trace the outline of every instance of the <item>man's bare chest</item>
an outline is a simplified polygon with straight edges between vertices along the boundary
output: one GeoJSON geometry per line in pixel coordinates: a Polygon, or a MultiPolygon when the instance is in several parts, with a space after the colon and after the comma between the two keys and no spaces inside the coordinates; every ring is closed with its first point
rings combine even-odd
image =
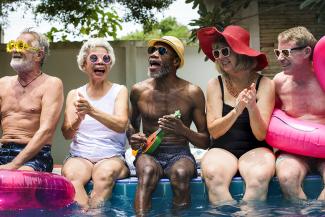
{"type": "Polygon", "coordinates": [[[193,108],[193,103],[191,97],[185,94],[178,93],[172,92],[174,93],[160,93],[150,92],[152,93],[143,94],[140,98],[138,102],[138,107],[142,117],[147,119],[151,119],[156,120],[161,117],[165,115],[173,114],[176,110],[180,110],[183,117],[190,115],[193,108]]]}
{"type": "Polygon", "coordinates": [[[279,95],[282,102],[282,109],[286,111],[288,113],[293,115],[294,116],[302,116],[308,114],[312,115],[316,115],[325,114],[325,94],[318,91],[314,91],[307,88],[305,89],[293,89],[289,91],[286,91],[279,95]]]}
{"type": "Polygon", "coordinates": [[[2,96],[1,101],[1,112],[3,117],[4,117],[9,114],[17,113],[21,113],[38,114],[41,112],[41,96],[33,94],[30,94],[26,93],[21,95],[16,93],[17,92],[13,92],[5,96],[2,96]]]}

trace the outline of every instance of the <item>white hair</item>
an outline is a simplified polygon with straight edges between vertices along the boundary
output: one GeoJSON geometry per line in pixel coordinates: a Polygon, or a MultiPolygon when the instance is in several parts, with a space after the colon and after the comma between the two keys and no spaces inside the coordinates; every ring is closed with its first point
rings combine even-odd
{"type": "Polygon", "coordinates": [[[84,71],[83,67],[90,50],[95,48],[98,47],[102,47],[106,49],[111,58],[111,68],[115,63],[115,56],[114,51],[111,45],[103,38],[91,38],[83,44],[77,56],[77,62],[80,70],[84,71]]]}
{"type": "Polygon", "coordinates": [[[42,58],[40,63],[42,67],[47,56],[49,56],[49,48],[50,44],[48,38],[44,35],[38,32],[32,30],[33,28],[34,27],[30,27],[25,29],[21,32],[21,36],[23,34],[29,34],[33,35],[34,39],[31,44],[32,44],[32,46],[40,48],[44,53],[43,57],[42,58]]]}

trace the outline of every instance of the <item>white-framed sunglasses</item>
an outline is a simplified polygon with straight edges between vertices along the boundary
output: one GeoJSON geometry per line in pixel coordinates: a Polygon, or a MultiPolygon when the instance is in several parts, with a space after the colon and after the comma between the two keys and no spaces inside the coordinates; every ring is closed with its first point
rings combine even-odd
{"type": "Polygon", "coordinates": [[[230,55],[230,49],[229,47],[226,47],[218,49],[213,49],[212,52],[213,56],[215,59],[219,59],[221,56],[222,55],[224,57],[229,57],[230,55]]]}
{"type": "Polygon", "coordinates": [[[301,46],[287,49],[274,49],[275,56],[278,58],[281,54],[285,57],[289,57],[290,56],[292,51],[297,50],[301,50],[307,47],[306,44],[305,46],[301,46]]]}

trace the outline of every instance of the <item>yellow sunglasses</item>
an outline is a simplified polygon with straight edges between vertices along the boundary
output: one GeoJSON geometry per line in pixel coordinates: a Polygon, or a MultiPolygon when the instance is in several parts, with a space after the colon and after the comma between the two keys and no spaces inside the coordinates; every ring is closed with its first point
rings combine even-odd
{"type": "Polygon", "coordinates": [[[16,40],[18,41],[12,40],[11,40],[7,43],[6,50],[9,53],[13,52],[14,49],[16,49],[16,52],[23,52],[27,50],[38,51],[41,49],[39,48],[33,47],[28,44],[25,42],[21,40],[16,40]]]}

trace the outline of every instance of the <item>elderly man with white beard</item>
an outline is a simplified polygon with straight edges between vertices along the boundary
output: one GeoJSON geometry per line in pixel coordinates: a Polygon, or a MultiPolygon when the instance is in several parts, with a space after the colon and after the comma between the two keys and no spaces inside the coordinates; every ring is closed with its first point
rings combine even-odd
{"type": "Polygon", "coordinates": [[[63,91],[63,85],[61,80],[55,77],[48,75],[41,71],[42,66],[49,49],[49,43],[46,37],[39,33],[27,29],[22,32],[17,39],[9,42],[7,46],[7,52],[12,54],[10,65],[18,74],[14,76],[7,76],[0,79],[0,120],[2,132],[0,153],[0,169],[19,170],[42,171],[50,172],[53,168],[53,160],[51,154],[51,144],[60,115],[64,100],[63,91]]]}

